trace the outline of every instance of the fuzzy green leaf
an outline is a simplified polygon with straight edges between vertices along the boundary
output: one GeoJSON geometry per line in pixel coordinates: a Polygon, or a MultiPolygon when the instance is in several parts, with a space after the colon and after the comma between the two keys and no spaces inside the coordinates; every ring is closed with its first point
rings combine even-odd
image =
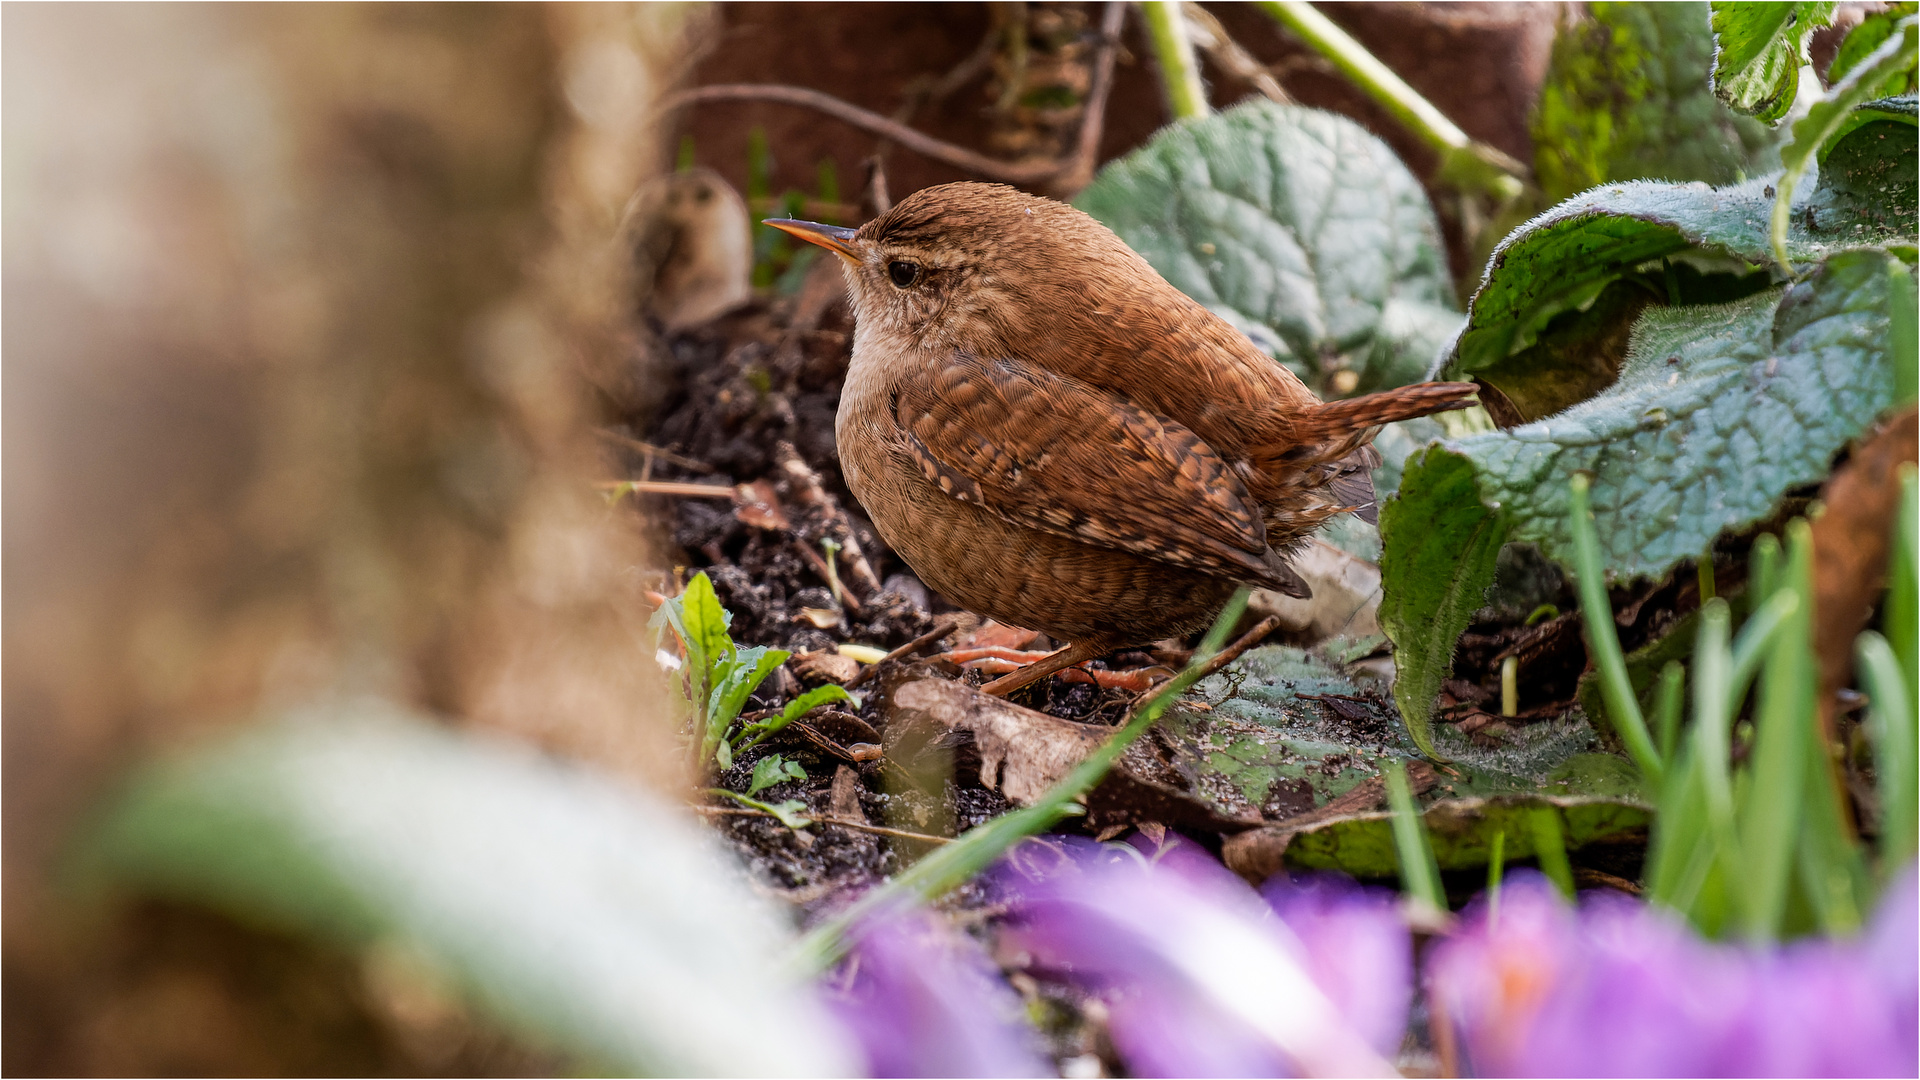
{"type": "Polygon", "coordinates": [[[1407,728],[1422,752],[1436,757],[1430,721],[1434,699],[1451,668],[1454,646],[1494,579],[1496,560],[1510,529],[1506,515],[1480,498],[1472,460],[1437,445],[1410,457],[1398,493],[1380,506],[1383,596],[1378,615],[1381,628],[1395,644],[1394,696],[1407,728]]]}
{"type": "Polygon", "coordinates": [[[1773,135],[1764,123],[1727,111],[1700,76],[1714,58],[1706,3],[1595,3],[1587,5],[1585,17],[1569,17],[1554,41],[1551,60],[1533,121],[1536,176],[1546,198],[1557,200],[1609,181],[1639,178],[1729,184],[1777,168],[1773,135]]]}
{"type": "Polygon", "coordinates": [[[515,747],[466,737],[374,704],[276,722],[147,768],[107,811],[78,854],[86,878],[114,887],[212,906],[235,916],[357,948],[384,942],[419,957],[471,1003],[532,1040],[577,1055],[573,1071],[663,1075],[850,1075],[858,1059],[806,987],[781,962],[788,939],[784,917],[754,895],[741,871],[685,813],[640,792],[515,747]],[[754,988],[756,1039],[737,1038],[741,986],[754,988]]]}
{"type": "Polygon", "coordinates": [[[1714,92],[1730,107],[1771,123],[1779,120],[1791,108],[1798,89],[1801,68],[1808,63],[1807,43],[1814,30],[1831,22],[1835,2],[1757,2],[1753,0],[1713,0],[1711,21],[1717,52],[1711,76],[1714,92]]]}
{"type": "MultiPolygon", "coordinates": [[[[1769,518],[1786,490],[1824,478],[1835,454],[1893,403],[1894,381],[1886,309],[1889,255],[1865,249],[1832,257],[1805,281],[1720,306],[1652,309],[1640,318],[1620,380],[1605,392],[1547,420],[1443,444],[1471,462],[1480,500],[1512,521],[1512,539],[1529,541],[1564,566],[1571,562],[1565,500],[1568,481],[1576,470],[1592,474],[1594,507],[1604,560],[1610,572],[1628,580],[1661,574],[1678,562],[1696,557],[1721,532],[1769,518]]],[[[1413,485],[1403,482],[1400,498],[1410,499],[1413,485]]],[[[1395,558],[1391,539],[1385,559],[1395,558]]]]}
{"type": "Polygon", "coordinates": [[[1914,96],[1866,103],[1853,112],[1837,134],[1820,148],[1819,180],[1807,209],[1828,233],[1889,229],[1904,234],[1910,244],[1919,230],[1915,177],[1920,171],[1920,127],[1916,127],[1914,96]]]}
{"type": "Polygon", "coordinates": [[[1145,147],[1105,167],[1076,203],[1111,228],[1174,285],[1232,323],[1325,396],[1334,396],[1331,377],[1346,369],[1358,374],[1357,393],[1400,385],[1421,379],[1459,321],[1438,226],[1422,187],[1384,144],[1351,120],[1327,112],[1258,100],[1218,114],[1170,125],[1145,147]]]}
{"type": "MultiPolygon", "coordinates": [[[[1515,231],[1495,249],[1486,279],[1470,303],[1468,321],[1441,376],[1485,379],[1510,396],[1551,396],[1560,371],[1541,372],[1530,349],[1550,337],[1557,318],[1591,309],[1606,288],[1623,279],[1661,302],[1716,303],[1737,298],[1765,284],[1765,278],[1738,272],[1772,260],[1768,230],[1774,192],[1769,177],[1731,187],[1643,182],[1612,184],[1571,199],[1515,231]],[[1672,264],[1672,284],[1659,268],[1662,258],[1683,259],[1672,264]],[[1686,269],[1686,263],[1697,263],[1712,273],[1686,269]]],[[[1872,244],[1913,242],[1890,221],[1830,231],[1808,220],[1800,203],[1792,216],[1785,246],[1796,260],[1819,260],[1839,251],[1872,244]]],[[[1612,332],[1615,322],[1583,329],[1588,337],[1612,332]]],[[[1535,419],[1547,413],[1526,413],[1522,419],[1535,419]]]]}

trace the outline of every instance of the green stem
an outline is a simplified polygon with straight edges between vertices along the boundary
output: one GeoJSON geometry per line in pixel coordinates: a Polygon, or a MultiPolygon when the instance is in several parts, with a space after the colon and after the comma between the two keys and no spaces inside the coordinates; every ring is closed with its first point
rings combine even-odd
{"type": "Polygon", "coordinates": [[[1783,272],[1790,277],[1794,272],[1786,247],[1793,191],[1822,147],[1847,124],[1851,110],[1871,97],[1876,87],[1910,61],[1920,34],[1920,20],[1910,17],[1899,22],[1893,34],[1849,72],[1791,128],[1791,139],[1781,153],[1782,173],[1775,182],[1775,196],[1770,218],[1769,239],[1776,261],[1783,272]]]}
{"type": "Polygon", "coordinates": [[[1160,70],[1163,85],[1175,120],[1206,116],[1210,112],[1196,57],[1179,0],[1147,0],[1139,5],[1160,70]]]}
{"type": "Polygon", "coordinates": [[[1495,148],[1475,141],[1352,37],[1303,0],[1264,0],[1256,5],[1337,67],[1347,78],[1443,156],[1442,172],[1458,183],[1484,190],[1504,199],[1519,195],[1526,167],[1495,148]]]}
{"type": "Polygon", "coordinates": [[[1576,578],[1583,619],[1608,714],[1627,750],[1652,786],[1658,788],[1662,775],[1662,762],[1646,727],[1626,667],[1614,624],[1604,579],[1595,524],[1589,511],[1590,479],[1584,474],[1575,474],[1571,484],[1571,527],[1576,578]]]}

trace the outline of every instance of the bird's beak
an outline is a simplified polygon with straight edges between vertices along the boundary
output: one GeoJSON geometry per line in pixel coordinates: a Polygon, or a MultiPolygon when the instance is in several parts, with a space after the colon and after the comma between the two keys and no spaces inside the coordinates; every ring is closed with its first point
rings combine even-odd
{"type": "Polygon", "coordinates": [[[791,219],[766,219],[762,223],[781,230],[807,242],[820,246],[834,252],[850,262],[859,263],[859,257],[852,242],[857,230],[849,228],[791,219]]]}

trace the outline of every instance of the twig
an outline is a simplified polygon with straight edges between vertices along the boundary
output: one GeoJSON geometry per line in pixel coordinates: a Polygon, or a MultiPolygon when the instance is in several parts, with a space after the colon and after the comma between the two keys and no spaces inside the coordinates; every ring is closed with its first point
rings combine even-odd
{"type": "Polygon", "coordinates": [[[946,637],[955,632],[958,624],[952,618],[937,623],[934,628],[886,654],[876,664],[863,667],[853,678],[843,685],[843,689],[852,690],[864,684],[881,665],[913,654],[929,645],[946,637]]]}
{"type": "MultiPolygon", "coordinates": [[[[796,533],[792,535],[795,547],[814,572],[831,587],[837,582],[833,571],[823,559],[796,533]]],[[[839,599],[849,614],[857,615],[861,610],[861,604],[850,590],[841,589],[839,599]]]]}
{"type": "Polygon", "coordinates": [[[627,492],[695,497],[735,499],[739,496],[733,486],[663,481],[621,480],[623,481],[597,481],[595,486],[601,489],[615,491],[623,494],[627,492]]]}
{"type": "MultiPolygon", "coordinates": [[[[816,824],[828,824],[850,829],[879,835],[931,844],[945,844],[953,842],[951,838],[868,824],[835,817],[813,816],[810,820],[816,824]]],[[[698,813],[717,816],[747,816],[773,819],[774,815],[761,811],[743,807],[718,807],[696,806],[694,810],[698,813]]]]}
{"type": "MultiPolygon", "coordinates": [[[[817,475],[798,454],[790,443],[780,442],[775,447],[775,461],[797,489],[794,494],[802,505],[819,507],[830,524],[835,524],[844,535],[841,551],[846,558],[850,574],[869,595],[880,593],[882,586],[862,550],[851,524],[833,496],[823,488],[817,475]]],[[[825,563],[807,549],[810,562],[816,562],[823,578],[827,577],[825,563]]],[[[858,610],[855,604],[849,610],[858,610]]]]}
{"type": "Polygon", "coordinates": [[[705,473],[712,473],[716,471],[712,465],[698,460],[679,455],[649,443],[618,432],[602,428],[594,428],[594,432],[602,438],[621,446],[638,451],[659,460],[682,467],[705,473]]]}
{"type": "Polygon", "coordinates": [[[1264,96],[1279,104],[1292,104],[1293,100],[1284,90],[1268,66],[1262,64],[1229,36],[1218,20],[1198,3],[1188,0],[1182,5],[1193,41],[1223,71],[1250,84],[1264,96]]]}
{"type": "Polygon", "coordinates": [[[674,109],[693,104],[725,102],[769,102],[813,109],[898,144],[921,155],[981,177],[1017,185],[1033,185],[1048,180],[1071,168],[1071,162],[1012,163],[1000,161],[924,134],[888,118],[816,90],[777,84],[719,84],[692,89],[670,97],[661,108],[674,109]]]}
{"type": "Polygon", "coordinates": [[[1132,712],[1136,714],[1165,695],[1178,685],[1182,690],[1196,682],[1217,673],[1273,632],[1280,624],[1279,616],[1267,616],[1238,639],[1202,663],[1197,674],[1190,679],[1182,678],[1168,681],[1142,696],[1135,704],[1132,712]]]}
{"type": "Polygon", "coordinates": [[[1128,3],[1110,2],[1103,14],[1081,126],[1070,160],[1071,168],[1063,170],[1054,184],[1064,194],[1076,193],[1090,183],[1099,160],[1099,146],[1104,127],[1104,118],[1114,82],[1114,69],[1128,3]]]}
{"type": "Polygon", "coordinates": [[[731,102],[768,102],[812,109],[898,144],[925,157],[985,178],[1028,187],[1052,181],[1065,189],[1083,185],[1091,177],[1097,156],[1126,3],[1115,2],[1107,4],[1079,134],[1074,152],[1065,159],[1024,163],[1000,161],[927,135],[881,115],[816,90],[777,84],[724,84],[695,88],[670,96],[659,108],[664,112],[702,103],[731,102]]]}
{"type": "Polygon", "coordinates": [[[894,904],[938,897],[984,868],[1015,844],[1065,818],[1086,812],[1079,801],[1100,782],[1126,749],[1148,731],[1164,712],[1170,699],[1245,652],[1278,625],[1277,617],[1268,617],[1242,638],[1218,653],[1211,653],[1245,609],[1248,590],[1242,588],[1230,600],[1199,649],[1208,659],[1181,672],[1177,677],[1141,698],[1124,723],[1070,772],[1031,805],[993,819],[967,832],[953,844],[935,851],[814,928],[797,945],[793,959],[802,971],[821,972],[844,952],[848,930],[872,913],[894,904]]]}

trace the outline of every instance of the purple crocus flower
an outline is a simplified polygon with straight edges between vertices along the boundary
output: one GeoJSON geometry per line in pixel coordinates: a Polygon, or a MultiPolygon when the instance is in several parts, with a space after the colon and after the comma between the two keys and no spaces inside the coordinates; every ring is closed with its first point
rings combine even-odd
{"type": "Polygon", "coordinates": [[[1539,874],[1516,873],[1502,890],[1496,924],[1490,926],[1484,901],[1468,908],[1458,933],[1437,946],[1428,965],[1433,1021],[1457,1035],[1462,1070],[1474,1075],[1599,1076],[1912,1076],[1920,1069],[1920,960],[1916,960],[1916,888],[1910,872],[1888,893],[1869,933],[1854,941],[1811,940],[1764,948],[1706,942],[1674,914],[1615,894],[1591,893],[1573,908],[1539,874]]]}
{"type": "Polygon", "coordinates": [[[1407,936],[1391,902],[1325,882],[1276,890],[1272,905],[1196,845],[1174,837],[1158,848],[1141,838],[1132,847],[1056,837],[1018,849],[998,875],[1009,915],[999,943],[1002,959],[1078,985],[1104,1003],[1113,1045],[1132,1073],[1145,1076],[1386,1075],[1404,1027],[1409,968],[1407,936]],[[1349,1012],[1355,1000],[1377,990],[1383,1003],[1349,1012]]]}
{"type": "Polygon", "coordinates": [[[826,999],[866,1052],[870,1075],[884,1077],[1010,1077],[1054,1075],[1053,1065],[1039,1053],[1037,1033],[1025,1022],[1022,1005],[979,944],[930,912],[918,909],[885,913],[862,923],[855,933],[850,957],[825,981],[826,999]]]}

